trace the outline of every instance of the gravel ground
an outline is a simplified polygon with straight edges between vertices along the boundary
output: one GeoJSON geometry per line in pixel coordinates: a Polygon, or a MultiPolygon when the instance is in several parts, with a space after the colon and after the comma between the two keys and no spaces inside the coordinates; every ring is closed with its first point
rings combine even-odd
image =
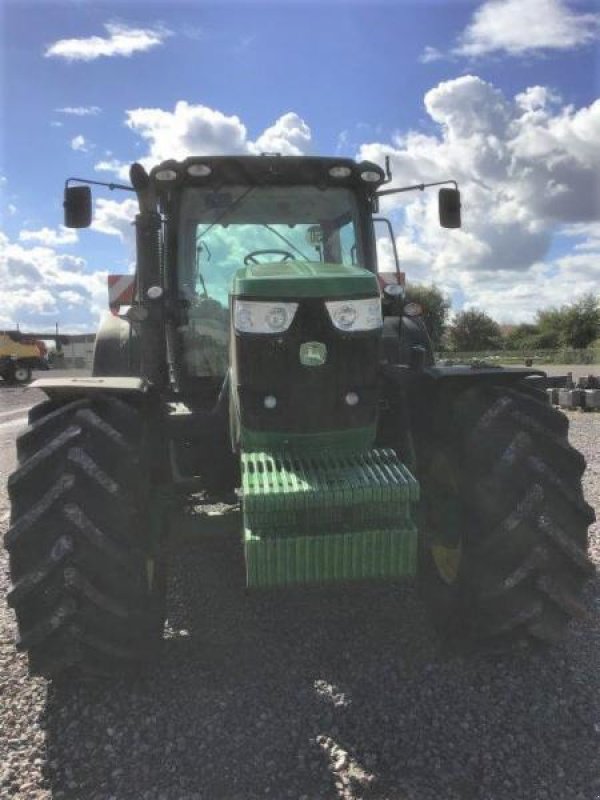
{"type": "MultiPolygon", "coordinates": [[[[14,617],[4,604],[0,607],[0,799],[163,800],[279,798],[372,798],[379,800],[589,800],[600,797],[600,595],[598,579],[587,590],[588,619],[575,625],[564,644],[551,650],[518,647],[509,653],[448,653],[440,650],[412,586],[246,596],[242,587],[243,567],[240,549],[233,543],[198,543],[182,537],[173,555],[167,636],[160,660],[138,684],[50,684],[27,677],[25,657],[13,651],[14,617]]],[[[14,437],[38,391],[0,388],[0,486],[14,467],[14,437]]],[[[571,440],[588,458],[585,488],[588,501],[600,512],[600,414],[571,413],[571,440]]],[[[597,523],[592,530],[592,556],[600,563],[600,531],[597,523]]],[[[8,524],[8,504],[4,489],[0,495],[0,528],[8,524]]],[[[3,597],[9,580],[3,552],[0,579],[3,597]]]]}

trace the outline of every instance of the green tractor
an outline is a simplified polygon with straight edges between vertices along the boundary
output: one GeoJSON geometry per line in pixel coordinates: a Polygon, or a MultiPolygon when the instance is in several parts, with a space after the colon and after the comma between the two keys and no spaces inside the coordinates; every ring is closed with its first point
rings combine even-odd
{"type": "MultiPolygon", "coordinates": [[[[204,492],[207,498],[239,497],[237,535],[244,552],[248,590],[275,594],[293,586],[416,578],[441,635],[481,640],[525,637],[554,642],[573,618],[582,614],[581,589],[594,567],[586,555],[587,529],[595,517],[582,494],[583,457],[567,443],[567,418],[545,402],[544,375],[536,370],[437,366],[419,306],[406,302],[399,268],[382,283],[377,266],[375,222],[391,225],[377,215],[380,196],[423,186],[382,189],[392,175],[373,163],[334,158],[265,156],[199,157],[161,163],[149,173],[134,163],[128,188],[137,195],[137,264],[132,302],[109,315],[98,332],[92,377],[37,380],[49,399],[30,410],[29,425],[18,438],[18,467],[8,481],[13,513],[6,536],[20,648],[28,653],[31,673],[52,676],[71,669],[85,673],[126,673],[148,662],[163,636],[170,512],[189,493],[204,492]]],[[[90,182],[70,178],[65,189],[65,223],[77,229],[91,224],[90,182]]],[[[460,227],[460,196],[456,184],[439,190],[440,225],[460,227]]]]}

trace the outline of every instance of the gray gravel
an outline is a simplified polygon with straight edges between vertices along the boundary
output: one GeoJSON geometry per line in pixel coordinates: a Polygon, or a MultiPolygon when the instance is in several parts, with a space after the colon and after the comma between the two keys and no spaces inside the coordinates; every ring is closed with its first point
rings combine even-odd
{"type": "MultiPolygon", "coordinates": [[[[26,676],[26,659],[13,650],[14,619],[4,604],[0,609],[0,798],[75,798],[83,800],[163,800],[279,798],[375,798],[379,800],[592,800],[600,797],[600,590],[598,579],[588,589],[589,619],[574,626],[565,644],[549,651],[518,647],[508,653],[441,653],[412,586],[325,592],[291,592],[273,597],[244,595],[241,551],[232,543],[197,543],[183,536],[172,558],[169,625],[161,659],[139,683],[51,685],[26,676]]],[[[571,439],[588,459],[585,487],[588,501],[600,511],[600,414],[571,413],[571,439]]],[[[0,388],[0,485],[14,465],[13,447],[24,405],[36,402],[36,391],[0,388]]],[[[592,530],[592,556],[600,564],[600,531],[597,523],[592,530]]],[[[4,531],[9,520],[5,491],[0,496],[0,524],[4,531]]],[[[4,552],[0,577],[3,597],[8,581],[4,552]]]]}

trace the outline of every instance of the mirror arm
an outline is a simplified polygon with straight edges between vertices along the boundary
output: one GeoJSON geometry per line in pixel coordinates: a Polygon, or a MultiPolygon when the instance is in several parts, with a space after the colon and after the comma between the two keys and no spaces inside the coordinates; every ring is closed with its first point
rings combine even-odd
{"type": "Polygon", "coordinates": [[[117,189],[125,190],[130,191],[136,191],[132,186],[115,183],[100,182],[88,179],[83,179],[75,177],[70,177],[65,182],[65,188],[68,188],[70,183],[73,182],[90,185],[98,185],[108,187],[111,191],[117,189]]]}
{"type": "Polygon", "coordinates": [[[458,185],[455,179],[431,183],[423,183],[399,188],[379,191],[374,194],[378,197],[404,192],[416,190],[422,191],[426,188],[449,184],[453,184],[456,190],[458,190],[458,185]]]}
{"type": "Polygon", "coordinates": [[[382,217],[373,217],[373,222],[381,222],[387,225],[391,240],[392,244],[393,251],[395,263],[395,268],[397,275],[401,275],[400,265],[394,233],[392,225],[389,219],[382,217]]]}

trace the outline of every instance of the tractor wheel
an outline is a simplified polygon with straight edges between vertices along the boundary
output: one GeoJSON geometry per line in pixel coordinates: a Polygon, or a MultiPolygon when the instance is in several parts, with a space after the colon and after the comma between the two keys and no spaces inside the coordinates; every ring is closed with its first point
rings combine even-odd
{"type": "Polygon", "coordinates": [[[162,637],[165,602],[165,564],[162,555],[161,510],[156,500],[153,469],[156,443],[151,440],[148,416],[117,397],[80,398],[62,405],[49,400],[30,410],[29,426],[17,439],[18,468],[7,481],[12,505],[11,525],[4,540],[10,555],[11,590],[8,599],[15,610],[19,629],[17,648],[28,652],[30,673],[52,677],[71,669],[84,674],[132,674],[151,656],[162,637]]]}
{"type": "Polygon", "coordinates": [[[435,424],[440,438],[429,437],[421,451],[422,514],[423,538],[420,569],[421,586],[436,626],[444,636],[477,639],[533,638],[548,641],[560,640],[571,618],[584,616],[580,590],[595,568],[587,556],[587,529],[596,516],[583,497],[581,478],[586,465],[583,456],[567,443],[568,420],[562,413],[548,405],[543,392],[520,384],[517,389],[504,386],[477,387],[445,398],[435,424]]]}
{"type": "Polygon", "coordinates": [[[13,377],[14,382],[20,384],[24,384],[30,382],[32,375],[32,371],[30,367],[25,364],[17,363],[14,368],[13,377]]]}

